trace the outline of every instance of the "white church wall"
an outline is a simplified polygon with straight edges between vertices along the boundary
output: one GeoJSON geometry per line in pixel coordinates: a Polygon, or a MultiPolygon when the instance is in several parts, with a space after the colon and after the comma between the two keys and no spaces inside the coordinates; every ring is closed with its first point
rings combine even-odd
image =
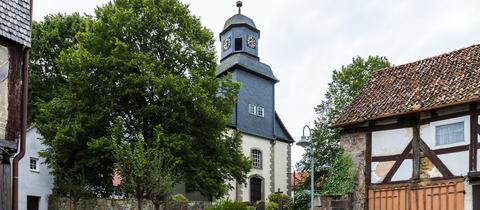
{"type": "Polygon", "coordinates": [[[275,184],[274,191],[278,191],[280,188],[280,191],[284,193],[282,194],[287,194],[288,192],[288,159],[288,143],[279,141],[276,141],[275,148],[274,156],[275,161],[274,165],[275,173],[275,184]]]}

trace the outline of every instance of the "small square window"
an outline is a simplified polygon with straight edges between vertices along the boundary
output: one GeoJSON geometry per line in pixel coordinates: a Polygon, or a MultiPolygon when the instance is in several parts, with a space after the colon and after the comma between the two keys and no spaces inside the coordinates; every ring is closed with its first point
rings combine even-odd
{"type": "Polygon", "coordinates": [[[38,158],[32,158],[34,157],[30,158],[30,169],[31,171],[35,171],[37,172],[39,171],[38,162],[38,158]]]}
{"type": "Polygon", "coordinates": [[[451,144],[459,142],[464,142],[464,122],[457,122],[459,123],[445,124],[447,125],[436,126],[436,136],[435,134],[436,141],[436,145],[444,145],[451,144]]]}
{"type": "Polygon", "coordinates": [[[255,105],[249,104],[249,114],[255,115],[257,114],[256,110],[257,112],[257,109],[255,105]]]}
{"type": "Polygon", "coordinates": [[[264,108],[262,107],[257,106],[257,116],[264,117],[264,108]]]}

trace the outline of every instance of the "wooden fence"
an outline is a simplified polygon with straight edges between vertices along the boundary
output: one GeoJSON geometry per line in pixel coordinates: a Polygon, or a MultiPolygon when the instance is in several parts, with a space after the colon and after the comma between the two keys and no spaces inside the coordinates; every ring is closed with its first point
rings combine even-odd
{"type": "Polygon", "coordinates": [[[413,183],[397,184],[373,185],[369,187],[369,200],[368,204],[369,210],[464,210],[464,178],[454,179],[424,183],[412,184],[413,183]]]}

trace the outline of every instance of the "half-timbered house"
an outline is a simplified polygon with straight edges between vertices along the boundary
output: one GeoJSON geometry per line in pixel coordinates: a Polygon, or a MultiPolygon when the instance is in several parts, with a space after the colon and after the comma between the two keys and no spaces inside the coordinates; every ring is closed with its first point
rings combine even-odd
{"type": "Polygon", "coordinates": [[[480,45],[474,45],[460,50],[402,65],[377,71],[342,114],[332,127],[341,128],[341,143],[343,148],[351,154],[357,167],[357,185],[353,197],[355,209],[382,210],[404,209],[421,210],[460,210],[480,209],[480,186],[477,181],[480,176],[479,168],[478,148],[480,101],[480,45]]]}
{"type": "Polygon", "coordinates": [[[27,121],[27,99],[28,67],[28,58],[31,39],[31,5],[32,0],[0,0],[0,209],[10,210],[11,209],[18,210],[18,166],[18,162],[24,155],[24,147],[26,135],[27,121]],[[14,158],[12,157],[17,151],[19,141],[22,142],[18,155],[14,158]]]}

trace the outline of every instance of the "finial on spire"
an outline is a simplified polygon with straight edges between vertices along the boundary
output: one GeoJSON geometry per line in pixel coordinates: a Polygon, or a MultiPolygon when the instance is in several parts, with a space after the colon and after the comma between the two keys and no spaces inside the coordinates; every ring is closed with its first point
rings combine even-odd
{"type": "Polygon", "coordinates": [[[241,8],[243,5],[242,1],[237,1],[236,5],[238,8],[238,14],[241,14],[241,8]]]}

